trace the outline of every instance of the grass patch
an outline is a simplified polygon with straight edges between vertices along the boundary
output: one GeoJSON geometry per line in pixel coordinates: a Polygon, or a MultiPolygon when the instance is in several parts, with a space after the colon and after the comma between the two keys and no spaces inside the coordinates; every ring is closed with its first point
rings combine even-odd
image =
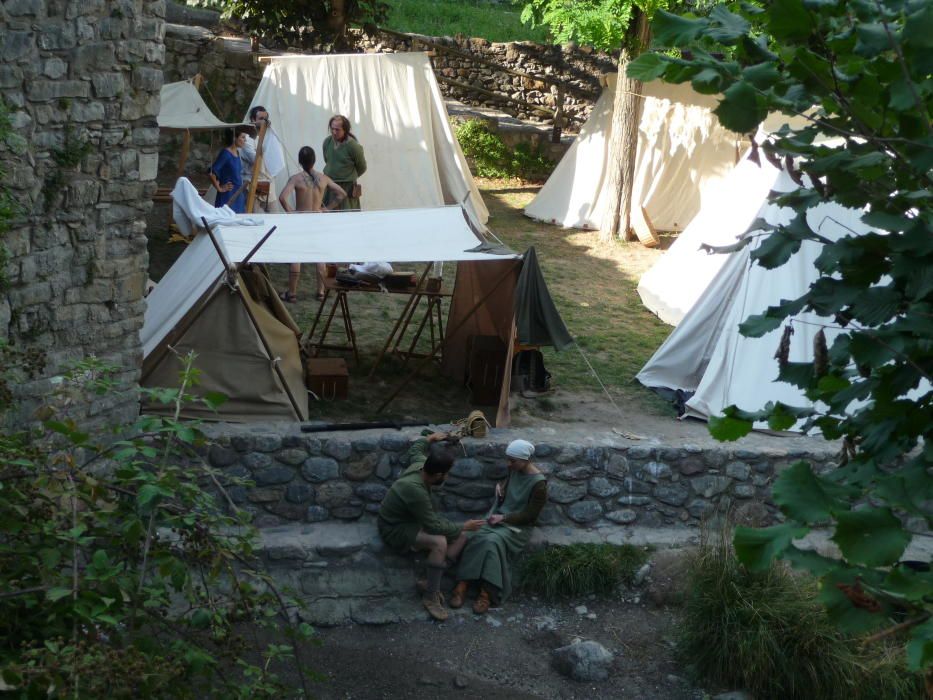
{"type": "Polygon", "coordinates": [[[506,146],[499,134],[492,131],[485,121],[477,119],[469,119],[455,124],[455,135],[467,158],[472,162],[475,171],[480,177],[497,178],[517,178],[529,181],[544,182],[557,165],[543,154],[540,146],[533,148],[528,143],[521,143],[512,148],[506,146]]]}
{"type": "Polygon", "coordinates": [[[581,543],[564,546],[551,546],[523,557],[519,571],[519,585],[525,591],[539,594],[548,599],[583,596],[593,594],[604,596],[612,595],[621,584],[631,584],[637,571],[647,560],[647,552],[643,549],[628,545],[581,543]]]}
{"type": "Polygon", "coordinates": [[[548,33],[542,28],[532,28],[522,24],[520,17],[521,7],[504,3],[494,3],[483,0],[388,0],[390,10],[384,26],[397,31],[422,34],[429,36],[453,36],[459,34],[471,37],[479,37],[496,42],[521,41],[548,42],[548,33]]]}
{"type": "Polygon", "coordinates": [[[817,588],[812,578],[792,574],[785,566],[777,565],[762,573],[751,573],[737,561],[724,532],[717,541],[702,546],[692,564],[686,602],[677,653],[700,681],[731,689],[742,688],[758,698],[850,700],[883,698],[890,700],[922,697],[921,677],[906,671],[903,648],[878,644],[864,649],[858,640],[844,638],[832,625],[816,598],[817,588]]]}

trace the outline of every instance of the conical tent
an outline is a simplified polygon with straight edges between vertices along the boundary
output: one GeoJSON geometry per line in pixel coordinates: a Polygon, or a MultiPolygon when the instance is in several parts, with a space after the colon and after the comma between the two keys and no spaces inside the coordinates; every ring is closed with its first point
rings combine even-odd
{"type": "Polygon", "coordinates": [[[531,246],[524,255],[522,268],[515,291],[517,341],[524,345],[544,345],[553,346],[559,351],[572,344],[573,340],[562,319],[551,297],[542,272],[538,264],[535,248],[531,246]]]}
{"type": "MultiPolygon", "coordinates": [[[[697,94],[688,84],[676,85],[655,81],[644,86],[645,100],[639,131],[632,205],[644,207],[656,231],[682,231],[701,208],[708,196],[734,166],[747,141],[722,127],[711,110],[717,105],[718,96],[697,94]]],[[[570,228],[600,229],[608,206],[609,146],[611,134],[615,76],[609,75],[609,83],[574,142],[536,197],[525,209],[525,214],[534,219],[570,228]]]]}
{"type": "MultiPolygon", "coordinates": [[[[777,381],[778,365],[774,357],[783,329],[777,329],[759,338],[746,338],[739,333],[739,325],[751,315],[763,313],[768,307],[801,296],[818,277],[815,261],[823,247],[812,241],[804,241],[798,251],[782,266],[769,270],[752,263],[750,249],[762,241],[760,237],[748,246],[729,255],[720,271],[684,318],[636,377],[645,386],[690,397],[685,403],[685,415],[706,419],[720,414],[731,404],[746,410],[758,410],[770,401],[779,401],[791,406],[813,405],[797,387],[777,381]]],[[[820,204],[806,211],[806,220],[811,229],[830,240],[867,233],[872,230],[860,221],[862,213],[833,204],[820,204]]],[[[793,330],[789,361],[794,362],[813,362],[813,337],[823,328],[830,346],[837,332],[833,321],[810,313],[801,313],[792,318],[793,330]]],[[[795,215],[792,209],[766,203],[756,215],[771,224],[788,224],[795,215]]],[[[797,187],[786,171],[781,170],[772,189],[778,192],[789,192],[797,187]]]]}
{"type": "Polygon", "coordinates": [[[261,105],[269,110],[271,127],[284,148],[287,167],[276,177],[276,190],[281,191],[288,177],[298,171],[297,154],[302,146],[311,146],[318,155],[317,169],[324,168],[321,146],[328,133],[328,122],[335,113],[348,117],[352,132],[364,149],[368,169],[359,182],[364,192],[360,202],[364,210],[418,208],[461,203],[476,228],[481,230],[489,216],[451,127],[428,56],[422,53],[278,56],[267,66],[250,106],[261,105]]]}

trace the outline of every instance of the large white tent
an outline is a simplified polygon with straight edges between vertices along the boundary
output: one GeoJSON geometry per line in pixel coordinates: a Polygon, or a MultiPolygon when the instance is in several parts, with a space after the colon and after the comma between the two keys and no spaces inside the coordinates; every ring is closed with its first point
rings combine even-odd
{"type": "Polygon", "coordinates": [[[701,210],[670,247],[640,279],[637,289],[644,306],[657,315],[663,322],[677,326],[718,274],[728,258],[726,254],[711,254],[701,249],[703,245],[721,247],[735,243],[751,226],[782,172],[762,156],[759,164],[750,159],[748,153],[709,195],[701,210]]]}
{"type": "MultiPolygon", "coordinates": [[[[706,419],[721,414],[724,408],[734,405],[747,410],[758,410],[770,401],[779,401],[792,406],[811,406],[801,391],[792,385],[777,381],[778,366],[774,356],[783,330],[777,329],[759,338],[746,338],[739,333],[738,326],[751,315],[763,313],[768,307],[801,296],[818,276],[814,263],[823,246],[806,240],[787,263],[770,271],[752,262],[750,252],[762,239],[758,238],[748,246],[728,255],[722,268],[680,323],[635,378],[645,386],[691,397],[685,403],[685,415],[706,419]]],[[[806,211],[806,218],[810,228],[829,240],[868,233],[871,229],[861,222],[861,212],[830,204],[820,204],[806,211]]],[[[801,313],[792,318],[794,332],[789,360],[793,362],[812,362],[813,337],[822,327],[831,346],[836,333],[833,321],[810,313],[801,313]]],[[[788,208],[765,203],[756,215],[771,224],[788,224],[795,214],[788,208]]],[[[797,187],[786,171],[780,170],[771,189],[788,193],[797,187]]],[[[747,235],[755,236],[756,228],[747,235]]]]}
{"type": "Polygon", "coordinates": [[[160,110],[157,116],[157,123],[160,129],[184,131],[195,131],[219,129],[241,125],[239,123],[231,123],[225,122],[215,116],[207,106],[200,94],[193,80],[186,80],[171,83],[163,84],[160,93],[160,110]]]}
{"type": "MultiPolygon", "coordinates": [[[[662,231],[679,231],[684,229],[734,166],[747,141],[722,127],[711,110],[717,105],[718,96],[698,94],[687,84],[677,85],[654,81],[644,85],[645,100],[639,130],[632,205],[643,206],[655,229],[662,231]]],[[[525,214],[534,219],[571,228],[600,229],[608,205],[609,153],[616,76],[609,75],[608,84],[574,142],[536,197],[525,209],[525,214]]]]}
{"type": "Polygon", "coordinates": [[[251,105],[262,105],[268,109],[272,128],[284,147],[287,168],[276,177],[277,191],[281,191],[289,175],[298,172],[297,153],[302,146],[312,146],[318,155],[317,168],[323,168],[321,145],[328,134],[328,122],[333,115],[342,114],[350,120],[352,131],[364,149],[368,169],[359,182],[363,189],[362,208],[368,210],[434,207],[461,203],[478,229],[484,225],[489,215],[451,129],[443,100],[426,53],[400,53],[274,57],[265,70],[251,105]]]}

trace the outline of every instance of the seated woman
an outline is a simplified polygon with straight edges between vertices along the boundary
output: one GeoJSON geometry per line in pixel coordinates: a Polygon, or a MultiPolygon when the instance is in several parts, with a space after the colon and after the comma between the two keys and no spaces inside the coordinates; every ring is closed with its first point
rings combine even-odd
{"type": "Polygon", "coordinates": [[[547,483],[544,476],[531,461],[535,447],[526,440],[514,440],[507,446],[506,453],[509,472],[505,482],[496,485],[496,502],[486,525],[470,537],[462,554],[457,573],[458,582],[451,595],[449,606],[456,609],[463,605],[469,585],[475,581],[479,583],[480,590],[472,610],[479,615],[485,613],[493,602],[498,604],[510,595],[512,584],[512,565],[516,557],[528,543],[535,523],[547,499],[547,483]]]}
{"type": "Polygon", "coordinates": [[[244,184],[242,178],[242,166],[238,150],[244,146],[247,136],[246,130],[240,128],[235,129],[229,128],[223,132],[224,148],[219,152],[209,171],[210,180],[217,193],[214,203],[217,208],[227,205],[236,213],[245,213],[246,196],[244,184]]]}

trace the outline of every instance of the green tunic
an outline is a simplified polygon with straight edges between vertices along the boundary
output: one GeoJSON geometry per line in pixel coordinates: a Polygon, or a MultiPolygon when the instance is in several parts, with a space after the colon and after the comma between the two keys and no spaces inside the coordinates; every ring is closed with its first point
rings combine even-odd
{"type": "Polygon", "coordinates": [[[383,500],[379,510],[378,527],[380,535],[386,544],[397,551],[403,553],[411,549],[420,530],[428,534],[445,535],[448,539],[458,537],[462,527],[439,516],[434,508],[428,488],[420,476],[427,454],[428,440],[420,439],[413,444],[409,451],[409,466],[393,484],[383,500]]]}
{"type": "MultiPolygon", "coordinates": [[[[325,164],[323,172],[345,190],[347,197],[339,207],[339,210],[360,210],[360,199],[351,197],[353,188],[359,177],[365,173],[367,167],[362,146],[352,137],[347,137],[343,143],[336,142],[330,135],[324,141],[322,150],[325,164]]],[[[324,205],[329,205],[329,201],[325,199],[324,205]]]]}
{"type": "MultiPolygon", "coordinates": [[[[461,557],[456,579],[463,581],[480,580],[495,587],[503,599],[507,598],[512,588],[512,578],[511,565],[515,558],[526,546],[531,536],[534,523],[521,526],[486,525],[470,537],[461,557]]],[[[524,509],[536,484],[546,479],[541,473],[527,475],[520,472],[514,472],[510,475],[505,500],[492,511],[504,515],[524,509]]]]}

